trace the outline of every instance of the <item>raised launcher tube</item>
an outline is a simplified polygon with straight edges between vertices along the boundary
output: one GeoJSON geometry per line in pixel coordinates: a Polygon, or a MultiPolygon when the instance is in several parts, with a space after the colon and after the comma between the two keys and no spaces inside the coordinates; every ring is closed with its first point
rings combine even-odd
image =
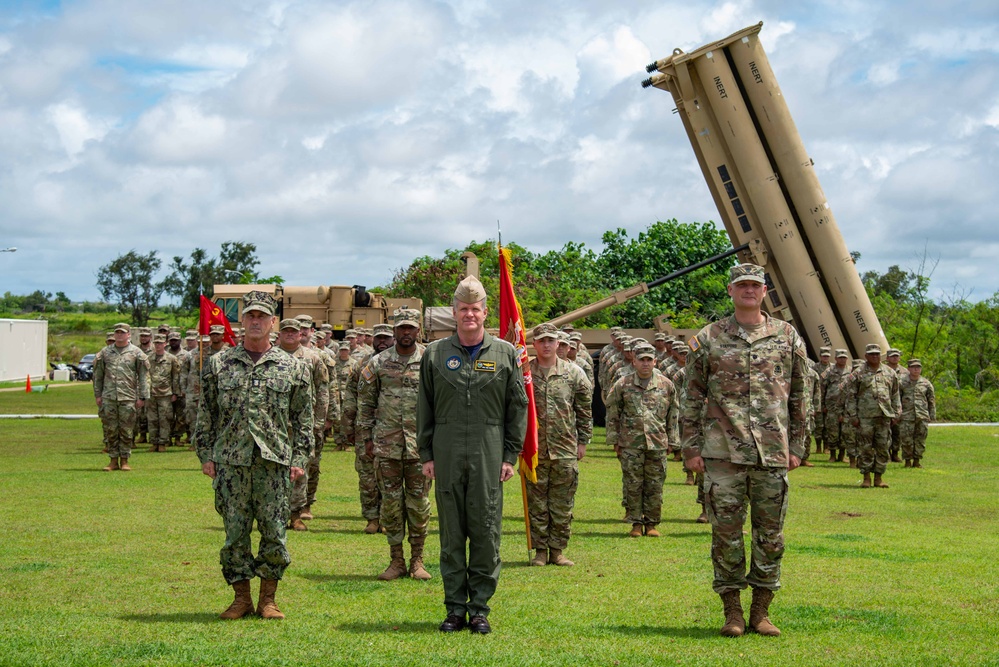
{"type": "Polygon", "coordinates": [[[758,39],[762,23],[686,54],[676,49],[671,57],[652,63],[647,70],[656,73],[642,85],[668,90],[673,96],[689,138],[733,244],[749,242],[756,251],[746,253],[742,259],[763,264],[774,287],[789,300],[786,309],[772,302],[765,305],[772,314],[794,321],[815,355],[819,346],[846,347],[856,359],[862,357],[867,342],[888,346],[885,337],[838,229],[758,39]]]}

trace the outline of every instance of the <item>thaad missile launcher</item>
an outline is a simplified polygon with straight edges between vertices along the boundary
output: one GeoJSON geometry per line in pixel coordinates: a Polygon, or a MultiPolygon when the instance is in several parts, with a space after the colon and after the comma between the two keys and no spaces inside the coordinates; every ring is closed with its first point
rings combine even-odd
{"type": "Polygon", "coordinates": [[[878,343],[886,351],[887,341],[842,236],[759,39],[761,23],[688,53],[675,49],[670,57],[654,62],[646,69],[654,74],[641,85],[669,91],[733,246],[748,246],[739,253],[740,261],[752,261],[765,267],[768,287],[766,310],[775,316],[793,323],[806,340],[814,357],[821,346],[849,349],[852,358],[862,358],[867,343],[878,343]]]}

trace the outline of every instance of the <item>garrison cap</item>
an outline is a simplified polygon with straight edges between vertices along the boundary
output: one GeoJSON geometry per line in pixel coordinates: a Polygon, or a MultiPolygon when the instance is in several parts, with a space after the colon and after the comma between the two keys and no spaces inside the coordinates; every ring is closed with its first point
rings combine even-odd
{"type": "Polygon", "coordinates": [[[417,310],[409,308],[400,308],[394,312],[394,327],[409,325],[420,329],[420,312],[417,310]]]}
{"type": "Polygon", "coordinates": [[[866,346],[865,350],[865,354],[879,354],[880,356],[881,350],[880,345],[876,343],[871,343],[866,346]]]}
{"type": "Polygon", "coordinates": [[[130,334],[131,328],[127,323],[118,323],[114,325],[114,332],[116,333],[120,331],[123,331],[130,334]]]}
{"type": "Polygon", "coordinates": [[[558,329],[553,325],[549,323],[543,323],[534,327],[532,332],[534,340],[540,340],[544,338],[550,338],[559,339],[559,334],[558,329]]]}
{"type": "Polygon", "coordinates": [[[153,343],[166,343],[166,338],[164,335],[157,333],[157,334],[153,336],[153,343]]]}
{"type": "Polygon", "coordinates": [[[292,329],[297,331],[301,329],[303,323],[299,320],[290,318],[281,321],[279,325],[279,330],[292,329]]]}
{"type": "Polygon", "coordinates": [[[470,304],[474,303],[478,303],[486,299],[487,295],[483,286],[479,280],[473,276],[466,276],[458,285],[454,293],[454,297],[457,301],[470,304]]]}
{"type": "Polygon", "coordinates": [[[845,349],[835,349],[835,358],[849,358],[849,352],[845,349]]]}
{"type": "Polygon", "coordinates": [[[655,348],[649,344],[643,341],[644,342],[639,343],[634,346],[634,352],[635,358],[652,357],[653,359],[656,355],[655,348]]]}
{"type": "Polygon", "coordinates": [[[243,296],[243,305],[242,314],[244,315],[251,311],[260,311],[272,316],[276,314],[277,304],[272,295],[259,290],[253,290],[243,296]]]}
{"type": "Polygon", "coordinates": [[[889,348],[889,349],[886,356],[888,357],[897,356],[901,357],[901,352],[899,349],[893,348],[889,348]]]}
{"type": "Polygon", "coordinates": [[[907,366],[910,367],[922,367],[921,361],[917,358],[913,358],[909,360],[908,359],[907,366]]]}
{"type": "Polygon", "coordinates": [[[181,336],[179,332],[175,331],[172,331],[168,334],[167,339],[170,340],[180,340],[181,336]]]}
{"type": "Polygon", "coordinates": [[[225,327],[221,325],[212,325],[210,328],[209,335],[225,335],[225,327]]]}
{"type": "Polygon", "coordinates": [[[761,284],[765,284],[764,270],[761,266],[750,263],[744,263],[730,268],[730,284],[747,281],[753,281],[761,284]]]}
{"type": "Polygon", "coordinates": [[[394,334],[393,330],[393,326],[386,323],[382,323],[375,325],[374,330],[373,337],[377,337],[384,336],[392,337],[394,334]]]}

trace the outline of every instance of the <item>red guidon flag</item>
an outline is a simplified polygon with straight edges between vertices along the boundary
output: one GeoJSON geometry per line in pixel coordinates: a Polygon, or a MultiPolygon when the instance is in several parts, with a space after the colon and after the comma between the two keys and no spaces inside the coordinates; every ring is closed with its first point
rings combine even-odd
{"type": "Polygon", "coordinates": [[[520,466],[522,474],[533,483],[537,483],[536,472],[538,457],[538,442],[536,409],[532,378],[526,344],[525,327],[521,309],[515,295],[512,278],[512,268],[511,259],[508,251],[499,246],[500,270],[500,288],[499,307],[500,337],[508,341],[516,348],[528,401],[528,420],[527,431],[520,458],[520,466]]]}
{"type": "Polygon", "coordinates": [[[217,305],[202,295],[200,295],[200,314],[198,331],[202,335],[208,335],[212,325],[223,325],[225,330],[224,340],[232,346],[236,345],[235,339],[231,328],[228,319],[217,305]]]}

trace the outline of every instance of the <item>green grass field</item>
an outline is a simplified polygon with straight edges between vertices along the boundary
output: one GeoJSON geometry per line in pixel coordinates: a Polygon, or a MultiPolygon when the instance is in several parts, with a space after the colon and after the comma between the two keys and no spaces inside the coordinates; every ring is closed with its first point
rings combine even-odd
{"type": "MultiPolygon", "coordinates": [[[[582,465],[573,536],[568,553],[576,568],[528,568],[518,484],[513,480],[506,487],[502,577],[493,604],[491,636],[442,635],[435,630],[443,615],[435,523],[427,546],[432,582],[375,580],[389,560],[385,537],[362,534],[351,454],[326,452],[319,501],[308,533],[288,533],[293,563],[277,591],[285,622],[216,619],[232,598],[217,566],[222,533],[210,486],[193,453],[176,447],[162,455],[136,450],[132,473],[104,473],[98,420],[0,420],[0,665],[301,665],[306,664],[433,665],[999,665],[999,581],[996,446],[999,428],[932,428],[923,470],[907,470],[894,463],[885,478],[891,489],[860,490],[857,471],[816,459],[816,467],[793,472],[782,589],[770,613],[784,634],[781,638],[721,638],[721,602],[711,590],[710,527],[693,523],[698,510],[678,464],[669,464],[661,538],[630,539],[621,517],[619,467],[599,436],[582,465]]],[[[0,414],[94,412],[89,383],[38,394],[0,393],[0,414]]]]}

